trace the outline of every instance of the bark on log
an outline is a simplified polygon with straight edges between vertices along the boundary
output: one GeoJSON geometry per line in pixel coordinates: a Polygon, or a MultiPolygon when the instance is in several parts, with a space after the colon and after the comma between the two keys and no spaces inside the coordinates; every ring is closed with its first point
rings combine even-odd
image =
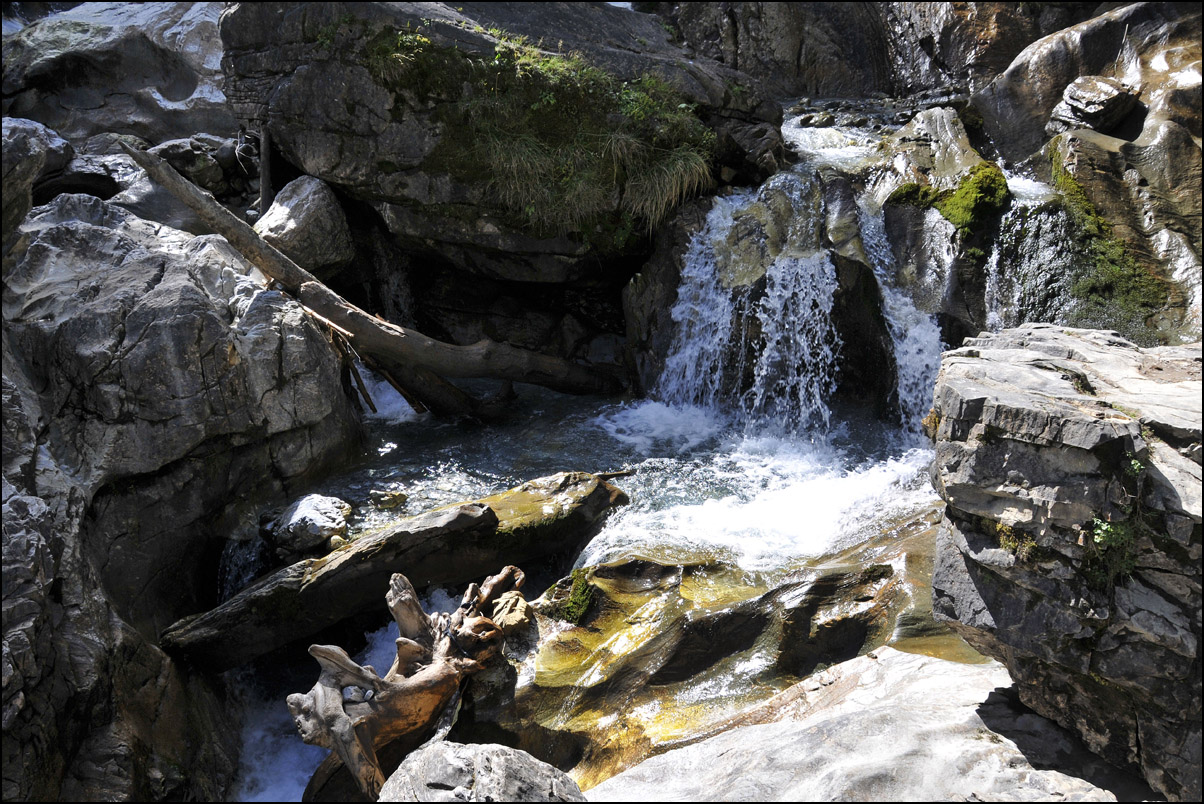
{"type": "Polygon", "coordinates": [[[120,144],[147,173],[186,205],[266,275],[275,280],[309,308],[353,334],[355,349],[380,361],[408,389],[435,413],[489,416],[496,412],[488,402],[479,402],[441,377],[502,379],[530,383],[573,394],[609,394],[623,391],[623,382],[613,374],[559,358],[487,340],[466,346],[443,343],[413,330],[384,322],[343,299],[259,236],[252,227],[220,205],[211,194],[182,177],[167,162],[156,155],[120,144]]]}

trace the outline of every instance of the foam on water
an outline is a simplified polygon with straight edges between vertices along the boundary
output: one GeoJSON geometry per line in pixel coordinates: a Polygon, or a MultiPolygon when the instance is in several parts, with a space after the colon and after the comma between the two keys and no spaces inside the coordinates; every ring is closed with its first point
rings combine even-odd
{"type": "Polygon", "coordinates": [[[396,423],[419,420],[424,417],[429,418],[429,414],[418,414],[390,383],[381,376],[357,363],[357,368],[377,410],[374,414],[371,410],[365,410],[365,418],[388,421],[396,423]]]}

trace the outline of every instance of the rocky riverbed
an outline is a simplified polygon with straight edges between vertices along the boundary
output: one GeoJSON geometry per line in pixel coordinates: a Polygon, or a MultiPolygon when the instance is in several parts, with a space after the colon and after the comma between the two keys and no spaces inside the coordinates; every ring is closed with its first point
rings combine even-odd
{"type": "MultiPolygon", "coordinates": [[[[383,605],[393,572],[409,576],[434,624],[449,622],[467,585],[519,564],[528,582],[483,617],[506,633],[496,656],[471,669],[433,744],[423,729],[380,749],[385,801],[437,797],[551,800],[679,798],[1081,799],[1200,798],[1200,159],[1200,11],[1184,4],[866,4],[18,3],[5,6],[3,49],[3,790],[5,799],[138,800],[362,796],[339,754],[306,754],[283,699],[314,685],[313,642],[347,648],[356,667],[388,668],[400,651],[383,605]],[[208,206],[166,188],[169,169],[208,206]]],[[[370,708],[372,685],[344,691],[355,712],[370,708]]],[[[447,644],[430,666],[466,658],[447,644]]]]}

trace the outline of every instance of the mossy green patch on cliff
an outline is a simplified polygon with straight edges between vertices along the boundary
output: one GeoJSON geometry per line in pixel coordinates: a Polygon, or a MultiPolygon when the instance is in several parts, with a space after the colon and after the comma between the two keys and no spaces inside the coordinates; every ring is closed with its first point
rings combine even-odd
{"type": "Polygon", "coordinates": [[[905,184],[895,190],[888,198],[888,203],[914,206],[923,208],[934,207],[966,237],[979,231],[990,218],[1002,211],[1009,197],[1006,179],[999,167],[990,162],[981,162],[972,168],[962,177],[956,190],[938,190],[932,186],[915,183],[905,184]]]}
{"type": "Polygon", "coordinates": [[[980,228],[988,218],[999,213],[1007,203],[1009,195],[1006,179],[998,166],[989,162],[981,162],[973,167],[961,180],[957,189],[933,203],[939,212],[965,235],[980,228]]]}
{"type": "Polygon", "coordinates": [[[1168,283],[1139,265],[1120,238],[1116,236],[1110,223],[1102,217],[1084,189],[1061,161],[1058,137],[1049,144],[1050,166],[1054,185],[1061,194],[1063,207],[1076,228],[1076,242],[1086,264],[1071,286],[1071,294],[1081,302],[1070,323],[1085,326],[1108,326],[1144,345],[1149,345],[1150,335],[1145,325],[1146,319],[1166,306],[1169,298],[1168,283]]]}
{"type": "Polygon", "coordinates": [[[369,41],[366,54],[369,68],[380,83],[420,104],[439,104],[434,116],[444,126],[444,135],[427,162],[429,167],[465,181],[487,183],[495,201],[519,224],[539,235],[577,233],[587,244],[605,249],[621,249],[637,229],[655,227],[679,202],[712,185],[711,163],[715,145],[714,133],[697,117],[691,104],[665,81],[651,74],[625,82],[572,53],[551,53],[499,30],[483,31],[498,40],[492,54],[475,54],[452,47],[438,47],[420,29],[380,32],[369,41]]]}

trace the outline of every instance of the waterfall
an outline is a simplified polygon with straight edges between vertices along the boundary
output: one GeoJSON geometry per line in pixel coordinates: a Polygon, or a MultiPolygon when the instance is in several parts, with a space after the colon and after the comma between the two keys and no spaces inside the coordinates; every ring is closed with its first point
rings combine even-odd
{"type": "Polygon", "coordinates": [[[796,174],[792,178],[776,182],[754,200],[750,194],[717,199],[702,230],[694,237],[685,255],[677,302],[671,312],[677,331],[654,395],[673,405],[693,405],[730,412],[743,422],[746,431],[827,429],[831,420],[828,400],[836,384],[840,343],[830,315],[837,286],[835,266],[825,252],[816,250],[808,240],[812,186],[796,174]],[[738,244],[758,235],[782,240],[771,249],[762,249],[762,242],[741,251],[738,244]],[[790,204],[785,220],[766,220],[783,200],[790,204]],[[770,231],[745,232],[750,217],[770,231]]]}
{"type": "Polygon", "coordinates": [[[859,204],[859,216],[863,246],[868,260],[878,280],[883,299],[883,311],[891,337],[896,363],[900,414],[906,428],[917,433],[920,421],[927,412],[932,403],[932,389],[940,363],[943,346],[939,327],[933,316],[918,309],[910,297],[897,286],[894,280],[897,272],[893,255],[887,238],[882,210],[872,210],[869,197],[864,197],[859,204]]]}

